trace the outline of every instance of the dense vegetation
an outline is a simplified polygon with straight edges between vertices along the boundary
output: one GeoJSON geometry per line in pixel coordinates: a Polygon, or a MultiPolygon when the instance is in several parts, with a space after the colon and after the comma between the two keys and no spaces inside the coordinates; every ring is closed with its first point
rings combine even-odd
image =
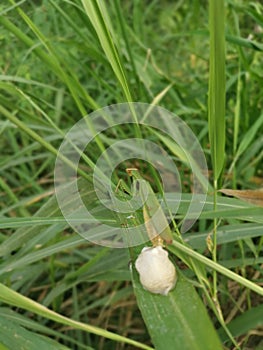
{"type": "MultiPolygon", "coordinates": [[[[186,1],[88,1],[47,0],[10,2],[0,5],[1,74],[0,79],[0,127],[1,133],[0,178],[1,276],[0,349],[125,349],[144,348],[169,349],[174,334],[180,341],[180,349],[192,348],[189,332],[197,349],[205,350],[205,335],[195,329],[194,309],[201,313],[200,326],[204,333],[211,333],[212,349],[220,349],[218,338],[226,349],[262,349],[263,319],[262,291],[263,201],[262,191],[263,183],[263,85],[263,7],[260,1],[218,1],[225,8],[225,20],[222,12],[213,20],[212,4],[202,0],[186,1]],[[131,274],[128,267],[138,249],[113,249],[86,241],[71,228],[61,214],[55,195],[53,177],[58,149],[67,131],[86,115],[92,128],[92,113],[102,107],[127,101],[142,102],[161,106],[180,117],[192,129],[204,151],[209,171],[209,186],[207,202],[199,219],[186,234],[180,234],[180,222],[187,209],[183,204],[173,216],[174,243],[167,248],[180,276],[178,285],[168,297],[154,296],[142,289],[135,271],[131,274]],[[217,190],[226,189],[250,191],[229,193],[244,199],[229,198],[217,190]],[[225,60],[217,61],[218,42],[225,46],[225,60]],[[213,106],[217,106],[222,114],[213,116],[213,106]],[[163,339],[162,331],[166,326],[170,333],[163,339]],[[162,310],[171,310],[170,314],[162,315],[162,310]],[[179,328],[183,318],[186,327],[179,328]]],[[[79,187],[88,208],[98,201],[89,177],[101,152],[115,141],[138,136],[133,124],[109,130],[88,148],[81,169],[79,187]]],[[[140,136],[162,146],[177,164],[185,200],[192,189],[192,173],[162,133],[144,128],[140,136]]],[[[129,180],[124,170],[128,167],[137,167],[156,192],[160,192],[161,185],[158,177],[148,162],[132,159],[118,166],[112,181],[115,188],[120,178],[128,185],[121,197],[128,196],[129,180]]],[[[98,205],[95,209],[96,215],[106,222],[112,216],[98,205]]],[[[116,225],[120,225],[119,217],[113,216],[116,225]]]]}

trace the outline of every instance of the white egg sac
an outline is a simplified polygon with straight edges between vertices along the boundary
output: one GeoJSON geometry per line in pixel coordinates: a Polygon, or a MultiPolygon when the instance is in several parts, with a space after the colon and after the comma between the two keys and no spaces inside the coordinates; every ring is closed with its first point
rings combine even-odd
{"type": "Polygon", "coordinates": [[[144,288],[145,289],[152,293],[158,294],[167,295],[169,291],[173,289],[175,285],[176,281],[176,271],[175,267],[169,259],[167,251],[162,248],[162,246],[157,246],[155,247],[147,247],[143,248],[140,254],[135,262],[135,266],[139,274],[141,283],[144,288]]]}

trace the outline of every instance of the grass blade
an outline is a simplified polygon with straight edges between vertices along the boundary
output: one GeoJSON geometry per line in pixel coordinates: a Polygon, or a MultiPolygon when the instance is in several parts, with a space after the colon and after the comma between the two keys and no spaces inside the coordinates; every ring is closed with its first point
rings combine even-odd
{"type": "Polygon", "coordinates": [[[210,320],[207,314],[206,310],[193,286],[180,275],[175,289],[166,296],[158,295],[153,294],[144,290],[138,280],[138,277],[134,267],[133,272],[133,281],[134,289],[137,299],[138,304],[156,349],[157,350],[177,349],[184,350],[210,350],[223,349],[210,320]]]}
{"type": "Polygon", "coordinates": [[[17,307],[22,308],[54,321],[78,329],[105,337],[109,339],[126,343],[134,346],[140,349],[145,349],[152,350],[152,348],[136,341],[127,338],[102,329],[94,326],[89,325],[73,320],[61,315],[30,299],[16,292],[2,284],[0,284],[0,299],[4,302],[17,307]]]}
{"type": "Polygon", "coordinates": [[[210,63],[209,82],[208,105],[209,137],[211,149],[211,154],[214,173],[214,179],[217,180],[222,170],[224,162],[225,138],[225,53],[224,10],[224,1],[220,0],[216,1],[210,0],[210,21],[209,25],[210,29],[210,63]]]}
{"type": "Polygon", "coordinates": [[[106,12],[103,8],[103,3],[96,0],[97,1],[82,0],[83,6],[97,34],[100,41],[102,47],[107,57],[116,76],[120,83],[125,96],[128,101],[132,101],[132,99],[128,84],[121,61],[121,60],[114,42],[113,39],[112,34],[109,29],[111,27],[108,16],[106,18],[106,12]]]}

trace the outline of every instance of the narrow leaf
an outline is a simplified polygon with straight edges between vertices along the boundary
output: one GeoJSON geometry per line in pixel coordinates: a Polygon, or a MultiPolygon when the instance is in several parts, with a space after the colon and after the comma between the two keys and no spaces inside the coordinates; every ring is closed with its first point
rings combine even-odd
{"type": "MultiPolygon", "coordinates": [[[[255,328],[259,327],[263,325],[263,305],[261,304],[260,306],[254,307],[249,310],[246,311],[228,324],[228,327],[231,332],[234,336],[240,336],[241,334],[245,334],[252,329],[255,328]]],[[[220,328],[218,334],[219,332],[220,337],[223,341],[227,340],[227,336],[222,328],[220,328]]]]}
{"type": "Polygon", "coordinates": [[[61,315],[30,299],[24,296],[0,283],[0,300],[11,305],[24,309],[37,314],[41,316],[59,323],[78,329],[105,337],[112,340],[130,344],[138,348],[153,350],[150,347],[138,342],[120,335],[111,332],[98,327],[79,322],[61,315]]]}
{"type": "Polygon", "coordinates": [[[211,154],[214,173],[214,180],[217,180],[222,170],[224,161],[225,139],[225,36],[224,29],[225,25],[224,12],[224,0],[210,0],[209,5],[210,3],[209,15],[210,19],[209,23],[210,33],[210,61],[209,82],[208,105],[209,137],[211,149],[211,154]]]}
{"type": "Polygon", "coordinates": [[[8,320],[0,316],[0,350],[1,350],[1,346],[3,344],[8,347],[2,349],[11,349],[22,350],[26,349],[35,350],[47,350],[45,349],[54,350],[70,350],[69,348],[62,345],[47,337],[45,337],[29,331],[22,327],[17,324],[16,322],[8,320]]]}
{"type": "Polygon", "coordinates": [[[82,1],[83,6],[97,34],[100,41],[101,45],[116,76],[119,81],[128,102],[132,100],[126,77],[122,63],[115,43],[114,43],[112,31],[109,30],[111,26],[109,17],[104,9],[104,3],[97,0],[93,1],[83,0],[82,1]]]}

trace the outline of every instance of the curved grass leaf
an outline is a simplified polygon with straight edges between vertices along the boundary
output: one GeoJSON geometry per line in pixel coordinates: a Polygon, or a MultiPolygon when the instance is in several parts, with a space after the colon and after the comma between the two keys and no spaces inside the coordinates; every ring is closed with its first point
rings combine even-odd
{"type": "Polygon", "coordinates": [[[120,83],[127,100],[128,101],[132,101],[130,90],[128,84],[121,60],[113,39],[112,35],[112,31],[108,30],[111,28],[110,20],[104,8],[104,3],[97,1],[92,1],[82,0],[83,6],[97,34],[100,41],[102,47],[107,57],[116,76],[120,83]]]}
{"type": "Polygon", "coordinates": [[[152,350],[152,348],[143,344],[133,340],[108,331],[101,328],[90,325],[70,319],[57,313],[34,301],[18,293],[2,284],[0,284],[0,300],[11,305],[30,311],[39,315],[46,318],[65,325],[94,334],[111,339],[118,342],[123,342],[134,346],[140,349],[152,350]]]}

